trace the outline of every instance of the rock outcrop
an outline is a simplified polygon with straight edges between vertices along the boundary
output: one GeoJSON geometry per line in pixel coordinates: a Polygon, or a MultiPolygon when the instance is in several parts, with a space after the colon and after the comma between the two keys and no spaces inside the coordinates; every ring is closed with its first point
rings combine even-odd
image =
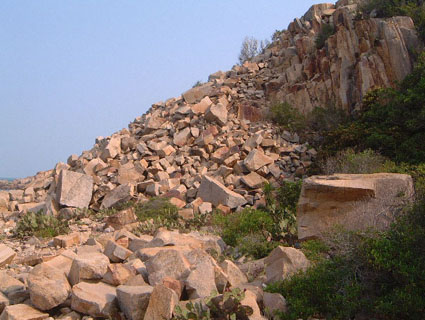
{"type": "Polygon", "coordinates": [[[387,227],[393,220],[398,208],[402,205],[412,201],[414,196],[414,188],[412,179],[409,175],[382,173],[378,174],[366,175],[337,174],[330,176],[314,176],[304,180],[301,194],[298,205],[297,219],[298,225],[298,239],[306,239],[314,237],[318,237],[339,225],[350,230],[366,229],[370,227],[381,229],[387,227]]]}

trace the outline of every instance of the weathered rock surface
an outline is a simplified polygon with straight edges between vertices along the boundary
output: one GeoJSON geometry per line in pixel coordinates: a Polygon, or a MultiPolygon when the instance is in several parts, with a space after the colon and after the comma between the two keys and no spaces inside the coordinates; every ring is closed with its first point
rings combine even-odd
{"type": "Polygon", "coordinates": [[[369,227],[380,229],[387,228],[394,218],[393,213],[397,207],[413,200],[414,194],[414,188],[412,179],[409,175],[381,173],[379,174],[361,175],[338,174],[331,176],[314,176],[304,180],[301,194],[298,205],[297,219],[299,240],[315,237],[319,237],[324,233],[330,231],[333,227],[340,225],[349,230],[367,229],[369,227]]]}
{"type": "Polygon", "coordinates": [[[16,255],[15,251],[3,244],[0,244],[0,267],[2,267],[6,265],[11,263],[16,255]]]}
{"type": "Polygon", "coordinates": [[[17,304],[15,305],[7,306],[4,310],[0,316],[0,320],[41,320],[49,318],[49,314],[41,312],[28,305],[24,304],[17,304]]]}
{"type": "Polygon", "coordinates": [[[273,250],[265,260],[265,270],[267,279],[267,283],[271,283],[281,281],[286,279],[300,270],[304,271],[308,268],[310,264],[308,260],[302,251],[291,247],[285,247],[279,246],[273,250]]]}
{"type": "Polygon", "coordinates": [[[56,194],[57,192],[57,201],[60,205],[79,208],[87,208],[89,205],[91,200],[93,187],[93,177],[83,174],[66,170],[62,170],[59,175],[59,179],[56,194]]]}
{"type": "Polygon", "coordinates": [[[212,178],[207,176],[204,176],[198,191],[198,196],[204,201],[210,202],[214,205],[217,206],[221,204],[229,207],[233,209],[243,205],[247,202],[242,196],[228,189],[224,185],[212,178]]]}
{"type": "Polygon", "coordinates": [[[118,302],[121,309],[129,320],[143,320],[146,312],[153,289],[153,287],[149,286],[119,286],[117,289],[118,302]]]}
{"type": "Polygon", "coordinates": [[[161,284],[156,286],[155,286],[152,292],[148,307],[144,319],[147,320],[164,320],[171,319],[173,311],[175,307],[178,302],[178,297],[175,291],[161,284]]]}
{"type": "Polygon", "coordinates": [[[28,277],[28,285],[31,302],[37,309],[45,311],[49,310],[63,303],[70,296],[71,288],[63,271],[52,267],[43,263],[36,266],[30,273],[28,277]]]}
{"type": "Polygon", "coordinates": [[[106,272],[109,264],[110,263],[108,257],[101,253],[93,252],[82,255],[80,255],[73,260],[71,268],[69,274],[69,279],[71,284],[73,285],[85,280],[98,280],[102,279],[106,272]]]}
{"type": "Polygon", "coordinates": [[[116,288],[112,286],[102,283],[92,283],[82,282],[72,287],[71,306],[73,310],[95,317],[113,318],[116,316],[118,308],[116,292],[116,288]]]}

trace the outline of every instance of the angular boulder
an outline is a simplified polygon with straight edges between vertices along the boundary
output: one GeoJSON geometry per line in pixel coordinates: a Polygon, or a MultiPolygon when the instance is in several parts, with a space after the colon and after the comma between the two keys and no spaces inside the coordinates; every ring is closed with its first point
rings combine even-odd
{"type": "Polygon", "coordinates": [[[29,273],[28,280],[28,286],[31,302],[37,309],[45,311],[49,310],[65,302],[70,294],[71,290],[71,287],[63,271],[50,266],[47,264],[43,263],[38,265],[29,273]]]}
{"type": "Polygon", "coordinates": [[[149,277],[149,281],[150,285],[154,286],[161,283],[165,277],[171,277],[178,280],[182,279],[187,277],[190,271],[190,264],[184,256],[182,252],[178,250],[172,249],[160,251],[153,257],[146,262],[146,266],[149,277]]]}
{"type": "Polygon", "coordinates": [[[10,305],[5,308],[0,316],[0,320],[41,320],[49,318],[49,314],[41,312],[38,310],[28,305],[24,304],[18,304],[14,305],[10,305]]]}
{"type": "Polygon", "coordinates": [[[131,184],[125,184],[117,187],[107,194],[104,198],[101,205],[101,209],[114,207],[115,206],[130,200],[133,197],[134,193],[134,186],[131,184]]]}
{"type": "Polygon", "coordinates": [[[143,320],[146,312],[153,289],[153,287],[147,285],[143,286],[132,286],[122,285],[117,288],[117,295],[118,301],[120,308],[124,313],[128,320],[143,320]]]}
{"type": "Polygon", "coordinates": [[[72,287],[71,308],[76,311],[95,317],[114,319],[117,314],[118,305],[117,303],[116,288],[107,284],[101,282],[97,283],[90,283],[82,282],[72,287]]]}
{"type": "Polygon", "coordinates": [[[145,314],[144,320],[166,320],[171,319],[174,309],[179,300],[177,294],[174,290],[169,288],[162,284],[158,284],[160,285],[155,286],[152,292],[149,302],[148,307],[145,314]]]}
{"type": "Polygon", "coordinates": [[[243,205],[247,203],[244,197],[232,191],[227,188],[222,184],[216,180],[208,176],[203,176],[197,195],[199,197],[206,202],[211,202],[215,206],[224,205],[232,209],[236,208],[243,205]]]}
{"type": "Polygon", "coordinates": [[[198,86],[191,89],[183,93],[183,97],[186,102],[190,104],[192,104],[196,103],[206,96],[207,96],[211,93],[212,89],[212,88],[211,84],[203,84],[205,85],[198,86]]]}
{"type": "Polygon", "coordinates": [[[93,187],[93,179],[91,176],[79,173],[66,170],[61,170],[59,177],[56,193],[57,197],[57,202],[61,205],[70,207],[83,208],[88,208],[92,197],[93,187]]]}
{"type": "Polygon", "coordinates": [[[265,271],[267,279],[266,281],[268,284],[271,283],[281,281],[286,279],[300,270],[305,271],[310,265],[310,263],[302,251],[291,247],[287,247],[279,246],[273,250],[265,260],[265,271]]]}
{"type": "Polygon", "coordinates": [[[0,244],[0,267],[2,267],[6,265],[11,263],[15,257],[16,256],[16,252],[9,247],[3,244],[0,244]]]}
{"type": "Polygon", "coordinates": [[[412,178],[408,175],[387,173],[379,173],[377,174],[337,174],[330,176],[314,176],[304,180],[297,211],[298,235],[299,239],[316,238],[329,231],[335,226],[340,225],[349,230],[364,230],[368,228],[382,229],[388,227],[394,218],[394,209],[414,199],[414,187],[412,178]]]}
{"type": "Polygon", "coordinates": [[[92,253],[81,254],[73,260],[69,274],[69,280],[72,285],[74,285],[84,280],[98,280],[102,279],[105,274],[110,263],[108,257],[101,253],[97,252],[90,252],[92,253]]]}
{"type": "Polygon", "coordinates": [[[227,109],[223,104],[219,103],[215,105],[211,105],[205,114],[205,119],[210,122],[215,122],[223,126],[224,125],[226,124],[227,120],[228,113],[227,109]]]}
{"type": "Polygon", "coordinates": [[[245,159],[244,162],[245,166],[251,171],[256,171],[265,166],[274,163],[273,159],[265,155],[262,151],[258,149],[253,149],[248,155],[245,159]]]}

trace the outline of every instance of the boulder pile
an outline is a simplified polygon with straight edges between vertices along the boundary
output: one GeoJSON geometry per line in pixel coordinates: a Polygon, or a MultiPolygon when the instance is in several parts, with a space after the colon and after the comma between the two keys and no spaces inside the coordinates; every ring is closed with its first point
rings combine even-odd
{"type": "Polygon", "coordinates": [[[246,206],[255,206],[263,202],[261,188],[265,180],[273,183],[281,179],[292,179],[303,174],[314,159],[316,152],[300,142],[298,135],[276,130],[267,120],[267,108],[276,101],[286,101],[305,113],[318,106],[326,106],[331,101],[349,111],[357,107],[368,89],[378,86],[391,86],[412,71],[412,58],[409,49],[422,46],[412,21],[408,16],[385,19],[358,19],[358,1],[341,0],[334,4],[320,4],[312,6],[302,18],[294,20],[285,31],[277,32],[272,43],[259,55],[227,72],[218,71],[210,76],[208,82],[192,88],[178,97],[154,104],[146,114],[135,119],[128,127],[108,137],[99,137],[92,149],[69,157],[67,164],[59,163],[54,170],[40,173],[36,176],[13,182],[8,186],[20,189],[0,192],[0,211],[37,211],[41,209],[48,214],[56,214],[60,209],[70,207],[109,208],[128,200],[156,196],[168,196],[179,206],[197,210],[202,201],[226,211],[246,206]],[[333,32],[321,48],[316,41],[326,26],[332,27],[333,32]]]}
{"type": "Polygon", "coordinates": [[[220,257],[227,247],[219,237],[193,231],[185,234],[174,231],[160,230],[153,236],[144,235],[138,236],[124,229],[113,232],[105,233],[77,231],[65,236],[59,236],[47,242],[32,238],[23,243],[20,250],[15,246],[15,251],[5,245],[0,245],[0,266],[8,264],[9,268],[0,272],[0,319],[34,320],[39,319],[91,319],[95,318],[140,320],[145,319],[170,319],[178,306],[184,309],[188,302],[206,304],[201,301],[213,295],[219,299],[224,292],[237,288],[244,293],[244,298],[240,303],[251,308],[253,312],[248,319],[265,319],[260,310],[271,313],[286,310],[286,303],[284,298],[278,294],[263,294],[263,286],[273,281],[285,279],[300,270],[304,270],[309,266],[309,262],[301,251],[293,248],[278,247],[265,259],[237,264],[233,261],[224,259],[216,260],[210,253],[220,257]],[[23,257],[23,251],[33,250],[34,255],[23,257]]]}

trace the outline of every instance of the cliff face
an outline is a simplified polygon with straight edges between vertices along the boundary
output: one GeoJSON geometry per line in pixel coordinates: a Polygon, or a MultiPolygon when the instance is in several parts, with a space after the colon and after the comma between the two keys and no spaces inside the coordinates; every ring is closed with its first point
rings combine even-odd
{"type": "Polygon", "coordinates": [[[361,19],[358,9],[358,4],[340,0],[336,5],[330,4],[315,5],[300,19],[295,19],[289,26],[267,50],[253,60],[263,69],[258,71],[253,79],[257,86],[264,89],[266,102],[286,101],[306,113],[318,106],[326,106],[332,103],[345,109],[351,111],[358,106],[364,96],[370,88],[391,86],[411,72],[413,63],[413,54],[421,45],[412,20],[408,17],[395,17],[387,19],[361,19]],[[323,48],[317,49],[315,42],[325,25],[333,26],[335,33],[328,38],[323,48]]]}

